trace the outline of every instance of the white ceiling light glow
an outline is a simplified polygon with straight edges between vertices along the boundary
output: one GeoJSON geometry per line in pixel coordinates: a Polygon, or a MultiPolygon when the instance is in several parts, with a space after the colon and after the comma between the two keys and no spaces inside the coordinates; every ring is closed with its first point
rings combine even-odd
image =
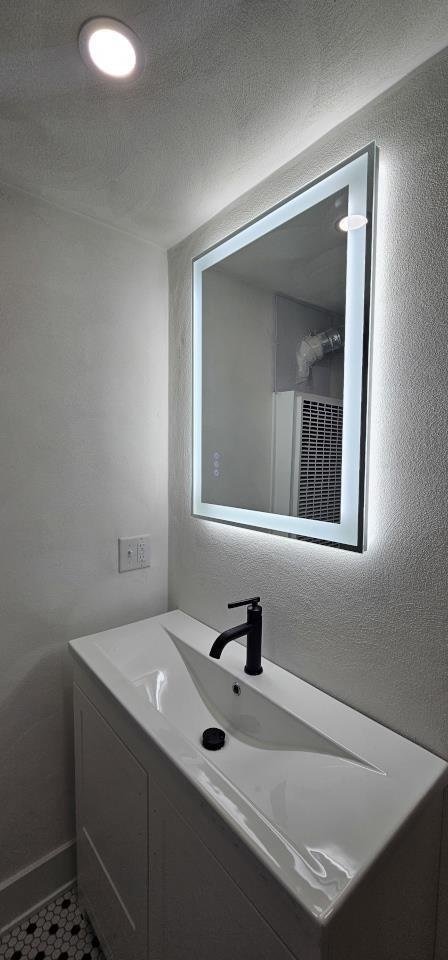
{"type": "Polygon", "coordinates": [[[125,77],[130,75],[136,67],[136,54],[133,46],[127,38],[116,30],[102,28],[91,34],[88,44],[89,52],[95,66],[103,72],[114,77],[125,77]]]}
{"type": "Polygon", "coordinates": [[[339,220],[337,224],[338,229],[343,232],[346,232],[359,229],[366,226],[368,222],[368,220],[366,216],[358,214],[354,214],[343,217],[339,220]]]}
{"type": "Polygon", "coordinates": [[[137,37],[126,25],[115,19],[100,17],[88,21],[82,26],[79,36],[79,46],[81,54],[87,66],[94,68],[102,74],[114,80],[127,80],[134,79],[143,70],[143,58],[141,48],[137,37]]]}

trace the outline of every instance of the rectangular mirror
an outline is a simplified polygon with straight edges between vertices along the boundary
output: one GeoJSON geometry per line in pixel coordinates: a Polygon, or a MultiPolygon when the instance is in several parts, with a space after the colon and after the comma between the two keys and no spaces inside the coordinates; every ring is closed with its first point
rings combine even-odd
{"type": "Polygon", "coordinates": [[[364,549],[364,506],[368,349],[371,294],[371,267],[376,151],[374,143],[193,261],[193,515],[262,529],[356,550],[364,549]]]}

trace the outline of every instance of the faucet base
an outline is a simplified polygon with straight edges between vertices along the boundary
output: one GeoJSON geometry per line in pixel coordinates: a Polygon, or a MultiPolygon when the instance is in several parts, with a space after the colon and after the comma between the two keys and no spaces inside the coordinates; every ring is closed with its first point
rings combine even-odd
{"type": "Polygon", "coordinates": [[[244,668],[244,670],[247,674],[252,675],[260,675],[263,671],[263,667],[261,666],[257,668],[248,668],[247,665],[244,668]]]}

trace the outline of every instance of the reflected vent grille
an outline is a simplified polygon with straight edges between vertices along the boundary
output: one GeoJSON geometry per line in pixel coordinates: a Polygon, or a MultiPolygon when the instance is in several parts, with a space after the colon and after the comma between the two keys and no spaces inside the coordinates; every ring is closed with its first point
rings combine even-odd
{"type": "MultiPolygon", "coordinates": [[[[310,399],[303,397],[301,407],[301,424],[297,423],[300,439],[300,458],[298,466],[297,505],[297,516],[332,522],[340,522],[343,405],[337,401],[310,399]]],[[[300,406],[297,411],[300,417],[300,406]]]]}

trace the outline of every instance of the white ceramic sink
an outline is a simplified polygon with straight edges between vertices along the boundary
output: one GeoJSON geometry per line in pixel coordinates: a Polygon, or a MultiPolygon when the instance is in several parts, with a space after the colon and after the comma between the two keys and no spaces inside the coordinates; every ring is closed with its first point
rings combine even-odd
{"type": "Polygon", "coordinates": [[[263,696],[262,691],[254,689],[240,678],[237,683],[225,667],[225,658],[220,669],[216,669],[216,661],[196,650],[178,637],[170,629],[165,630],[171,644],[163,643],[162,660],[166,666],[148,672],[138,679],[130,678],[140,694],[144,696],[195,743],[200,743],[202,731],[211,724],[221,726],[228,733],[228,746],[233,748],[234,739],[259,750],[296,751],[333,756],[361,763],[362,759],[347,751],[334,741],[307,724],[299,717],[263,696]]]}
{"type": "Polygon", "coordinates": [[[447,766],[443,761],[264,659],[264,674],[251,678],[244,673],[245,649],[239,644],[231,642],[218,662],[207,656],[217,633],[178,610],[164,615],[71,642],[72,653],[89,667],[115,697],[207,798],[314,917],[324,922],[394,836],[420,802],[446,778],[447,766]],[[226,745],[216,753],[205,750],[200,739],[204,728],[219,725],[226,733],[226,745]],[[240,688],[239,696],[232,690],[236,682],[240,688]]]}

